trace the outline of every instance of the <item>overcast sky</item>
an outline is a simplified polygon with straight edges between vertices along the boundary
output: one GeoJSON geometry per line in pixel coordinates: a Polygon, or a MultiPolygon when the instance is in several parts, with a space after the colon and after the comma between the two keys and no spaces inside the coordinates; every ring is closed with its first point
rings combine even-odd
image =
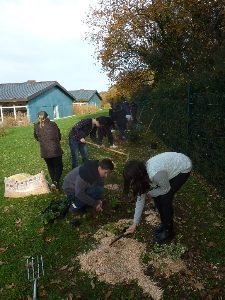
{"type": "Polygon", "coordinates": [[[109,82],[106,76],[102,71],[94,56],[94,47],[90,45],[84,40],[84,36],[87,29],[86,25],[82,22],[90,4],[94,5],[98,0],[0,0],[0,83],[19,82],[23,82],[29,80],[43,81],[56,80],[68,90],[79,89],[96,89],[100,92],[108,89],[109,82]]]}

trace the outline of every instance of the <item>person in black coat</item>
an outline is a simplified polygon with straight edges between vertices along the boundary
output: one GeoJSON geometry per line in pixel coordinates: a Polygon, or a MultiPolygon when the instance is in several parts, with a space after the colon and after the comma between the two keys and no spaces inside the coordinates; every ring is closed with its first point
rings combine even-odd
{"type": "Polygon", "coordinates": [[[71,152],[72,160],[72,168],[78,167],[79,153],[80,152],[82,159],[83,163],[84,162],[89,159],[88,152],[88,151],[86,143],[85,138],[90,135],[91,140],[96,143],[97,142],[96,137],[96,128],[98,128],[102,126],[101,122],[94,118],[86,118],[88,119],[83,119],[74,125],[70,131],[69,136],[69,144],[71,152]]]}
{"type": "Polygon", "coordinates": [[[40,111],[38,114],[38,122],[34,126],[34,136],[36,140],[40,143],[40,148],[41,156],[45,161],[47,165],[48,171],[52,181],[52,185],[51,186],[52,190],[60,188],[60,179],[62,174],[63,168],[62,156],[63,152],[60,143],[61,138],[61,134],[59,129],[56,123],[49,120],[48,115],[45,111],[40,111]]]}
{"type": "Polygon", "coordinates": [[[127,121],[126,114],[126,113],[123,107],[121,102],[118,102],[113,104],[112,108],[113,122],[114,120],[116,124],[119,132],[119,139],[122,141],[126,140],[127,121]]]}

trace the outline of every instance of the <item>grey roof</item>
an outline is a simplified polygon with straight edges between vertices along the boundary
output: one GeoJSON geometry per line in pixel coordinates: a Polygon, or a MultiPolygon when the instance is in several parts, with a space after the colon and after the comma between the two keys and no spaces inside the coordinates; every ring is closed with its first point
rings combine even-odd
{"type": "Polygon", "coordinates": [[[34,98],[48,90],[52,88],[53,87],[57,87],[60,89],[70,97],[74,100],[75,100],[73,95],[71,94],[56,81],[45,81],[41,82],[31,81],[26,81],[28,82],[18,83],[10,83],[0,84],[0,102],[16,102],[20,100],[27,101],[28,101],[34,98]]]}
{"type": "Polygon", "coordinates": [[[76,101],[81,102],[89,102],[94,95],[97,94],[101,101],[102,99],[98,92],[96,91],[98,90],[87,90],[81,89],[79,90],[68,91],[76,98],[76,101]]]}

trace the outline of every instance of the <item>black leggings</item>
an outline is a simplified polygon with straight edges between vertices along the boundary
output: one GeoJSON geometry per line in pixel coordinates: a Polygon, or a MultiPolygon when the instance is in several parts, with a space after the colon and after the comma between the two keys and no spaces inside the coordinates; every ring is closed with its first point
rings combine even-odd
{"type": "Polygon", "coordinates": [[[176,176],[169,181],[170,183],[171,188],[169,192],[167,194],[158,196],[159,197],[154,198],[155,205],[159,212],[162,224],[166,227],[170,227],[173,226],[173,213],[174,215],[173,208],[173,199],[174,195],[188,179],[190,175],[190,171],[189,173],[181,173],[176,176]]]}
{"type": "Polygon", "coordinates": [[[49,174],[53,183],[56,183],[59,187],[59,183],[62,173],[63,169],[62,156],[57,156],[59,157],[49,158],[44,158],[45,161],[47,165],[49,174]]]}

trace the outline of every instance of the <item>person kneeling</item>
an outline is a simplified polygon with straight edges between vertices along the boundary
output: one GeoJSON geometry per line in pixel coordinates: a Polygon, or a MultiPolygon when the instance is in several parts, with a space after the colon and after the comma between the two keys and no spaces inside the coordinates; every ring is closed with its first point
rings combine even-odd
{"type": "Polygon", "coordinates": [[[66,175],[63,185],[63,189],[67,197],[68,205],[65,210],[61,213],[60,218],[63,219],[66,215],[70,209],[75,212],[83,212],[89,207],[93,207],[98,213],[103,211],[102,205],[102,201],[104,188],[104,180],[108,175],[114,168],[113,160],[107,159],[102,159],[101,161],[95,160],[88,160],[81,165],[75,168],[66,175]]]}

